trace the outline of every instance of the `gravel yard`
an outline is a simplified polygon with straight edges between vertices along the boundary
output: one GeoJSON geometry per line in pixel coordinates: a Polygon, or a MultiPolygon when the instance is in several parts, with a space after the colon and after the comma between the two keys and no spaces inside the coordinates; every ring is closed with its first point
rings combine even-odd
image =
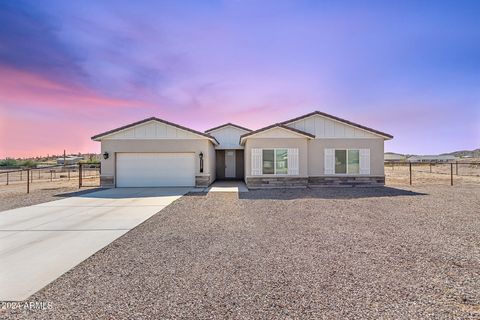
{"type": "Polygon", "coordinates": [[[471,318],[480,319],[480,187],[423,186],[410,188],[351,188],[292,190],[261,190],[238,194],[232,193],[190,194],[181,198],[147,221],[97,253],[30,298],[28,302],[49,302],[53,309],[32,311],[16,310],[2,310],[7,317],[50,319],[81,318],[89,319],[114,318],[158,319],[169,318],[375,318],[471,318]]]}
{"type": "Polygon", "coordinates": [[[37,182],[37,181],[31,184],[29,194],[26,193],[26,183],[18,183],[0,186],[0,212],[6,210],[33,205],[46,202],[62,199],[62,198],[87,192],[91,192],[100,189],[95,187],[83,187],[80,191],[78,187],[78,181],[73,181],[37,182]]]}

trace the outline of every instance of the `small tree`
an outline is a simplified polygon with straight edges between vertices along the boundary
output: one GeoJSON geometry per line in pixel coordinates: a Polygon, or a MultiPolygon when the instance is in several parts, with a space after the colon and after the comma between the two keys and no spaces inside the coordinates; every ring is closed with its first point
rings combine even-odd
{"type": "Polygon", "coordinates": [[[0,160],[0,166],[3,167],[14,167],[18,166],[18,164],[17,160],[9,158],[7,158],[3,160],[0,160]]]}
{"type": "Polygon", "coordinates": [[[26,160],[19,162],[19,164],[21,167],[25,167],[32,168],[37,167],[37,162],[36,162],[32,160],[26,160]]]}

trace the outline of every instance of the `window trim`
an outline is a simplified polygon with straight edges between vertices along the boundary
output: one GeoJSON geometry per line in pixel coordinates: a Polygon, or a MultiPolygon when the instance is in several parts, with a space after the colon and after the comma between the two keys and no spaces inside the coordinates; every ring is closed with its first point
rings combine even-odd
{"type": "Polygon", "coordinates": [[[262,152],[262,164],[261,168],[262,170],[262,175],[267,176],[284,176],[289,175],[288,172],[288,165],[289,167],[288,158],[288,148],[284,147],[286,148],[261,148],[262,152]],[[264,170],[263,165],[263,151],[265,150],[273,150],[274,152],[273,167],[274,165],[274,173],[272,174],[265,174],[263,171],[264,170]],[[287,172],[285,173],[277,173],[277,169],[276,162],[277,164],[276,154],[276,150],[286,150],[287,154],[287,172]]]}
{"type": "Polygon", "coordinates": [[[360,175],[360,148],[334,148],[334,155],[333,153],[334,159],[334,173],[332,174],[336,175],[345,176],[360,175]],[[358,161],[358,173],[349,173],[348,170],[348,156],[349,150],[353,150],[358,151],[359,158],[358,161]],[[336,172],[335,153],[337,150],[346,152],[346,164],[345,162],[346,168],[346,173],[338,173],[336,172]]]}

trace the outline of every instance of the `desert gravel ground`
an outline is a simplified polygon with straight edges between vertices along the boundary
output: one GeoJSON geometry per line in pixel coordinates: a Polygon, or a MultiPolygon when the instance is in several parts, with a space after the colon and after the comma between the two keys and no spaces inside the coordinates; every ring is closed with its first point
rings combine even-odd
{"type": "Polygon", "coordinates": [[[21,184],[13,184],[6,186],[4,185],[0,186],[0,215],[1,211],[13,209],[61,199],[67,197],[73,196],[95,191],[99,189],[98,187],[84,187],[79,190],[78,186],[78,182],[72,181],[57,181],[55,182],[36,182],[31,184],[30,193],[26,194],[26,187],[25,183],[21,184]]]}
{"type": "Polygon", "coordinates": [[[298,318],[352,319],[356,318],[411,319],[423,318],[442,319],[480,319],[480,187],[435,187],[404,188],[347,188],[295,190],[260,190],[238,195],[230,193],[190,194],[181,198],[159,213],[82,263],[30,298],[27,302],[50,302],[52,308],[48,310],[2,310],[8,318],[64,319],[121,319],[230,318],[249,319],[298,318]]]}

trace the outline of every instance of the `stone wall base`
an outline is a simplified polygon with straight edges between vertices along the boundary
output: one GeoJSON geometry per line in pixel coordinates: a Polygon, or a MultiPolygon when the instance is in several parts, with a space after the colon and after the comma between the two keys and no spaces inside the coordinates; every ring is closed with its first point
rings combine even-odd
{"type": "Polygon", "coordinates": [[[109,188],[114,187],[114,177],[112,176],[100,176],[100,186],[105,188],[109,188]]]}
{"type": "Polygon", "coordinates": [[[317,177],[308,177],[308,185],[311,187],[345,187],[368,186],[385,186],[385,176],[321,176],[317,177]]]}
{"type": "Polygon", "coordinates": [[[246,184],[249,189],[272,188],[294,188],[317,187],[368,187],[383,186],[385,183],[385,176],[320,176],[318,177],[246,177],[246,184]]]}
{"type": "Polygon", "coordinates": [[[247,187],[251,189],[262,188],[303,188],[307,187],[308,179],[307,177],[246,177],[246,183],[247,187]]]}
{"type": "MultiPolygon", "coordinates": [[[[211,176],[209,175],[206,175],[202,176],[196,176],[195,179],[195,186],[198,187],[207,187],[214,181],[211,181],[211,176]]],[[[110,188],[115,186],[114,181],[114,177],[112,176],[101,176],[100,179],[100,186],[103,187],[110,188]]]]}
{"type": "Polygon", "coordinates": [[[201,176],[196,176],[195,179],[195,186],[198,187],[207,187],[214,181],[211,181],[211,176],[209,175],[205,175],[201,176]]]}

